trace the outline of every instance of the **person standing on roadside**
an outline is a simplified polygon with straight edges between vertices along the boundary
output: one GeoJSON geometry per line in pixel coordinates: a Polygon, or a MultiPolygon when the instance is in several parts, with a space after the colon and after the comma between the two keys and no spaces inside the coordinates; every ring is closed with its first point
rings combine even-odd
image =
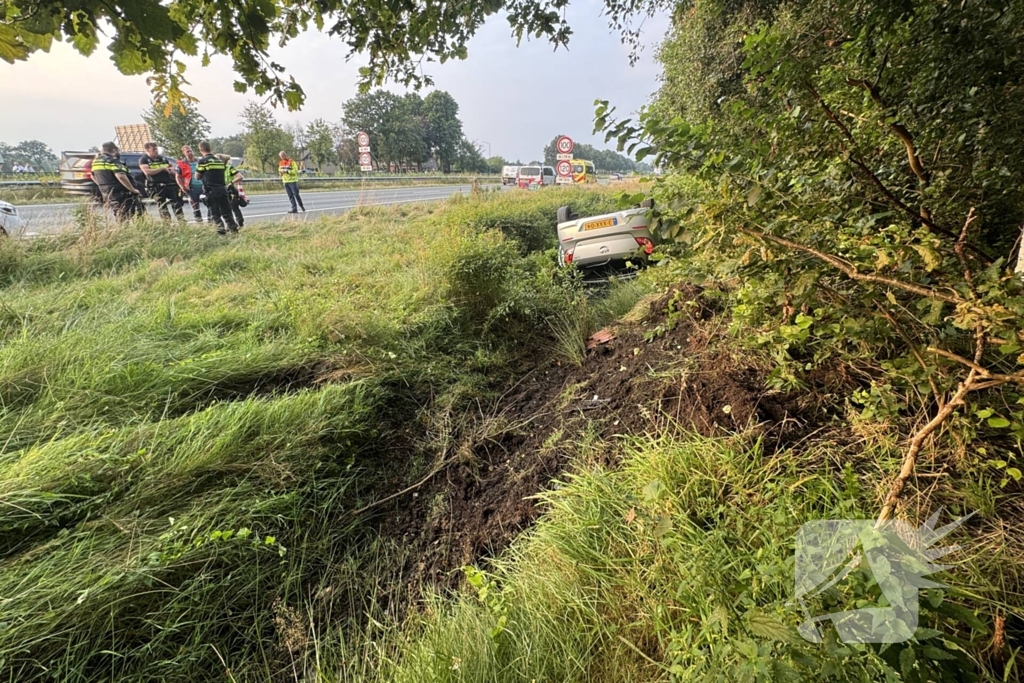
{"type": "MultiPolygon", "coordinates": [[[[197,171],[198,161],[191,146],[185,144],[182,148],[182,158],[179,163],[185,183],[193,212],[195,221],[199,223],[203,223],[201,196],[203,192],[203,184],[199,178],[197,171]],[[187,178],[185,171],[186,166],[188,170],[187,178]]],[[[208,219],[212,213],[208,210],[208,219]]]]}
{"type": "Polygon", "coordinates": [[[156,142],[148,142],[144,144],[145,154],[139,161],[139,166],[146,178],[147,187],[150,196],[156,200],[161,217],[165,220],[171,220],[171,209],[179,220],[184,221],[182,192],[187,194],[188,190],[182,181],[180,169],[176,162],[160,154],[156,142]]]}
{"type": "Polygon", "coordinates": [[[280,160],[279,167],[279,173],[282,178],[286,192],[292,207],[290,213],[298,213],[299,207],[304,213],[305,211],[299,192],[298,181],[299,177],[297,163],[289,157],[284,150],[279,153],[280,160]]]}
{"type": "Polygon", "coordinates": [[[135,186],[131,178],[129,169],[121,162],[119,148],[112,142],[105,142],[101,147],[101,151],[92,162],[91,171],[93,181],[97,184],[105,206],[111,210],[118,221],[125,221],[145,213],[141,198],[141,193],[135,186]]]}
{"type": "Polygon", "coordinates": [[[244,218],[240,208],[247,206],[248,201],[241,186],[241,181],[245,178],[231,163],[231,157],[226,154],[218,154],[217,157],[227,165],[226,174],[225,176],[228,183],[227,187],[230,206],[237,226],[240,228],[244,226],[244,218]]]}
{"type": "Polygon", "coordinates": [[[197,174],[202,183],[207,205],[211,212],[213,221],[217,227],[218,234],[224,234],[228,231],[235,233],[239,232],[229,203],[227,186],[228,182],[227,175],[228,165],[213,154],[211,146],[209,142],[204,141],[199,144],[200,151],[203,155],[197,162],[196,168],[197,174]]]}

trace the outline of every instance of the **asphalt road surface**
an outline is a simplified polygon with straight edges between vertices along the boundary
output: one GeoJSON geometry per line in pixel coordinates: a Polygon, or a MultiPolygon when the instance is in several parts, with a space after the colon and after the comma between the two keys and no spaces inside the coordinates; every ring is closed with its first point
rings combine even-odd
{"type": "MultiPolygon", "coordinates": [[[[468,194],[472,188],[468,185],[453,186],[413,187],[318,192],[308,191],[301,194],[307,212],[291,216],[290,205],[284,192],[249,196],[249,205],[242,210],[247,225],[261,221],[280,220],[286,217],[301,220],[307,217],[315,217],[326,214],[339,214],[359,206],[381,206],[446,199],[457,193],[468,194]]],[[[24,205],[17,207],[23,223],[22,235],[28,237],[59,232],[72,222],[75,204],[24,205]]],[[[158,215],[153,202],[147,202],[147,208],[151,215],[158,215]]],[[[187,219],[191,221],[191,209],[186,201],[185,210],[187,219]]]]}

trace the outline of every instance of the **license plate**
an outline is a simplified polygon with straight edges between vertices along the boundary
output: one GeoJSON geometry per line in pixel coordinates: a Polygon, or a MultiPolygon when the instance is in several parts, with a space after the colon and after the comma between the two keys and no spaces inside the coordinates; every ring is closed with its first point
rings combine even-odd
{"type": "Polygon", "coordinates": [[[617,225],[617,218],[609,218],[600,220],[588,222],[583,225],[583,230],[586,231],[600,229],[617,225]]]}

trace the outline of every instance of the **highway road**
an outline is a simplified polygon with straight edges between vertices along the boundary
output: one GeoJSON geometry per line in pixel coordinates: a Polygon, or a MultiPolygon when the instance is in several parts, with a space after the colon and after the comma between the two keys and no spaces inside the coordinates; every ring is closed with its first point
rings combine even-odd
{"type": "MultiPolygon", "coordinates": [[[[468,185],[452,186],[414,187],[317,192],[309,191],[302,194],[306,212],[295,215],[289,214],[290,206],[283,189],[280,193],[253,195],[249,197],[249,205],[242,210],[247,224],[263,221],[279,220],[286,218],[301,220],[326,214],[339,214],[359,206],[382,206],[418,202],[443,200],[457,193],[468,194],[472,187],[468,185]]],[[[23,223],[22,235],[26,237],[57,233],[71,225],[76,204],[25,205],[19,206],[18,210],[23,223]]],[[[148,211],[153,215],[157,215],[155,205],[147,201],[148,211]]],[[[186,217],[191,221],[191,209],[186,201],[185,209],[186,217]]]]}

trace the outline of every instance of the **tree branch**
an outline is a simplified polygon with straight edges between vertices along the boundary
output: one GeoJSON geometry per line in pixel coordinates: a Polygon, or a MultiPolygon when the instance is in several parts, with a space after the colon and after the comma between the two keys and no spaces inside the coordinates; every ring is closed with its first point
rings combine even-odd
{"type": "MultiPolygon", "coordinates": [[[[828,119],[837,127],[849,144],[850,159],[856,165],[890,202],[896,206],[914,220],[919,220],[930,229],[955,241],[959,236],[947,229],[935,223],[927,210],[915,211],[889,189],[867,165],[863,159],[856,151],[856,141],[848,127],[843,123],[811,84],[807,83],[805,87],[816,100],[828,119]]],[[[965,246],[987,261],[991,261],[990,257],[979,248],[971,244],[965,246]]]]}
{"type": "Polygon", "coordinates": [[[975,383],[978,375],[976,370],[972,369],[965,380],[959,384],[955,393],[936,414],[912,439],[907,453],[904,458],[900,471],[890,488],[889,492],[883,504],[882,510],[876,522],[876,528],[890,518],[908,480],[913,474],[917,458],[927,437],[931,434],[952,414],[955,409],[964,404],[964,398],[975,383]]]}
{"type": "MultiPolygon", "coordinates": [[[[930,174],[925,170],[917,152],[913,137],[903,125],[895,121],[889,124],[889,128],[901,140],[905,147],[911,169],[921,183],[923,187],[927,187],[930,181],[930,174]]],[[[884,113],[891,108],[884,101],[877,85],[864,80],[856,79],[846,79],[849,85],[860,87],[867,91],[874,102],[882,108],[884,113]]]]}
{"type": "Polygon", "coordinates": [[[800,252],[809,254],[831,265],[842,272],[853,280],[876,283],[903,290],[924,297],[957,305],[965,301],[959,297],[942,293],[926,287],[881,276],[870,274],[860,273],[853,264],[833,255],[827,254],[811,247],[780,237],[767,233],[738,226],[739,231],[747,235],[761,238],[800,252]]]}

